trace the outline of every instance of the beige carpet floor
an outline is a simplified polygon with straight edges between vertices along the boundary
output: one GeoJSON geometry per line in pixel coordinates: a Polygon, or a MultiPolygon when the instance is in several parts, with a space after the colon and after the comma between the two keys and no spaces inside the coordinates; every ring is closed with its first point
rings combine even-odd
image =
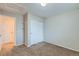
{"type": "Polygon", "coordinates": [[[34,45],[28,48],[22,45],[23,46],[17,46],[12,49],[3,49],[0,53],[1,56],[79,56],[79,52],[74,51],[64,48],[51,44],[43,42],[41,42],[39,43],[34,45]]]}

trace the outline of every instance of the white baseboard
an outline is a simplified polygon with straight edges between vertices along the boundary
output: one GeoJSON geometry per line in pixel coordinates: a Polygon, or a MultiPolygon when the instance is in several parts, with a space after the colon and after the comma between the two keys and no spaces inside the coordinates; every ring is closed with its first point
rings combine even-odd
{"type": "Polygon", "coordinates": [[[46,41],[44,42],[46,42],[50,44],[51,44],[61,47],[71,50],[78,52],[79,52],[79,50],[76,50],[69,47],[57,44],[46,41]]]}
{"type": "Polygon", "coordinates": [[[22,43],[20,44],[15,44],[15,46],[19,46],[24,44],[22,43]]]}

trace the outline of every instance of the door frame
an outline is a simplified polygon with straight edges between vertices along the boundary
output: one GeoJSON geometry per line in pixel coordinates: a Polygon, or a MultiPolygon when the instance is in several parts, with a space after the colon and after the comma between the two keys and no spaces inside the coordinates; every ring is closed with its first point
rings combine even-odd
{"type": "Polygon", "coordinates": [[[23,40],[24,46],[28,47],[28,13],[25,13],[23,16],[23,27],[24,39],[23,40]]]}

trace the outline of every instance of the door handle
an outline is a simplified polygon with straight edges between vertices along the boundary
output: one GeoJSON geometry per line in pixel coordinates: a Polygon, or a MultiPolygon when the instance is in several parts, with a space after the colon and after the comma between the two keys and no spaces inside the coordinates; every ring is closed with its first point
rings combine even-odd
{"type": "Polygon", "coordinates": [[[1,34],[0,37],[2,36],[1,34]]]}
{"type": "Polygon", "coordinates": [[[30,35],[32,34],[31,32],[30,35]]]}

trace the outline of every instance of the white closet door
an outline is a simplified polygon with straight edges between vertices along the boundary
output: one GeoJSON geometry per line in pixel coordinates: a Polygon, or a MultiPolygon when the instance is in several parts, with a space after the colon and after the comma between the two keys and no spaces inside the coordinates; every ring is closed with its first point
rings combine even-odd
{"type": "Polygon", "coordinates": [[[9,16],[0,15],[0,48],[12,48],[14,44],[15,38],[14,39],[15,29],[15,22],[14,18],[13,18],[9,16]]]}
{"type": "Polygon", "coordinates": [[[43,22],[41,22],[37,20],[31,20],[30,24],[31,22],[30,29],[30,35],[31,41],[31,45],[34,44],[38,43],[39,42],[43,41],[43,22]]]}

